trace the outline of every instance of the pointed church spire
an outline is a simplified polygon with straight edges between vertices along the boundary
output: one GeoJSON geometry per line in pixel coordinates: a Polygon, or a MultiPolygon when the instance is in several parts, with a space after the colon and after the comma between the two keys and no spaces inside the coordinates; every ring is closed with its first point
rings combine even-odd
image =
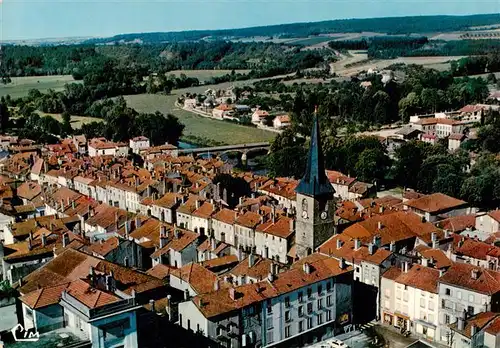
{"type": "Polygon", "coordinates": [[[296,189],[296,192],[301,194],[310,196],[333,195],[334,191],[325,173],[324,160],[321,143],[319,124],[317,114],[317,106],[315,109],[313,126],[311,135],[308,161],[305,174],[304,175],[296,189]]]}

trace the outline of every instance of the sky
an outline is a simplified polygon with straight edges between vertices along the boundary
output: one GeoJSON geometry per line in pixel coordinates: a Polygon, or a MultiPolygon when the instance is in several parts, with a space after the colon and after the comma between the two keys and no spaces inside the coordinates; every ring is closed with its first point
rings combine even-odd
{"type": "Polygon", "coordinates": [[[265,25],[338,19],[441,14],[460,15],[484,13],[500,13],[500,0],[287,0],[188,0],[184,1],[164,0],[0,0],[0,40],[9,40],[94,36],[110,36],[122,33],[234,28],[265,25]]]}

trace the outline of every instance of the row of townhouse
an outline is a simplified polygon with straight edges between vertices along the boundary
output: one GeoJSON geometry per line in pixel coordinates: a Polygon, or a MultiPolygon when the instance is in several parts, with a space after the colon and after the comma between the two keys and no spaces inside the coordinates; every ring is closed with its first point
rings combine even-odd
{"type": "Polygon", "coordinates": [[[339,333],[351,324],[352,314],[351,292],[352,286],[352,267],[347,266],[343,260],[339,261],[319,254],[313,254],[292,265],[291,269],[280,273],[271,264],[267,278],[256,282],[236,286],[227,284],[227,277],[221,285],[217,278],[211,288],[207,282],[205,293],[200,293],[179,304],[178,324],[184,328],[205,336],[223,347],[277,347],[295,345],[303,346],[311,342],[327,338],[339,333]]]}
{"type": "Polygon", "coordinates": [[[454,334],[450,325],[460,323],[467,318],[471,318],[483,312],[498,311],[500,303],[500,273],[464,263],[453,263],[447,268],[438,269],[419,264],[411,265],[407,263],[400,268],[393,267],[386,271],[382,277],[381,286],[381,305],[382,321],[387,324],[410,331],[419,337],[449,345],[455,345],[453,338],[454,334]]]}

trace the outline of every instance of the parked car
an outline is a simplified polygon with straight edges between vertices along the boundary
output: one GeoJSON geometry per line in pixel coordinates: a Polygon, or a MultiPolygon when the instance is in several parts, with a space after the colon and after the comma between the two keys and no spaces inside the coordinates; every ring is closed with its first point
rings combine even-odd
{"type": "Polygon", "coordinates": [[[343,341],[336,339],[334,339],[330,341],[329,342],[330,347],[335,348],[349,348],[349,346],[345,343],[343,341]]]}

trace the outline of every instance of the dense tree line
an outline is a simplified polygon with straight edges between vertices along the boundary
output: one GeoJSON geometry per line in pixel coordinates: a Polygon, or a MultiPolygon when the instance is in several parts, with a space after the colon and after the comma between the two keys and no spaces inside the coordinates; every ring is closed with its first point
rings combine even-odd
{"type": "Polygon", "coordinates": [[[164,44],[95,46],[89,45],[53,46],[5,46],[2,51],[3,57],[0,76],[4,77],[72,74],[75,79],[80,80],[95,71],[110,68],[121,70],[125,68],[136,72],[141,72],[143,77],[153,73],[163,73],[174,70],[199,69],[253,69],[249,78],[264,77],[314,67],[327,59],[333,59],[333,55],[328,50],[310,51],[303,51],[298,47],[291,47],[281,44],[256,42],[252,43],[243,43],[224,41],[207,42],[202,41],[164,44]]]}
{"type": "MultiPolygon", "coordinates": [[[[489,54],[497,55],[500,48],[500,40],[466,40],[442,41],[435,41],[429,42],[427,37],[405,36],[382,36],[351,40],[342,40],[329,42],[329,47],[338,50],[367,50],[368,57],[371,59],[393,59],[399,57],[422,56],[477,56],[489,54]]],[[[498,71],[498,67],[491,67],[489,71],[498,71]]],[[[498,58],[494,60],[498,63],[498,58]]]]}
{"type": "Polygon", "coordinates": [[[399,34],[424,33],[431,32],[445,32],[465,30],[470,27],[496,24],[500,23],[500,16],[496,14],[487,14],[485,15],[455,16],[423,16],[356,19],[348,19],[306,23],[297,23],[236,29],[218,30],[203,30],[176,32],[165,32],[126,34],[117,35],[110,38],[92,39],[87,42],[92,43],[114,43],[122,41],[129,42],[140,40],[145,43],[194,41],[208,38],[217,39],[232,37],[302,37],[324,33],[345,32],[377,32],[399,34]]]}

